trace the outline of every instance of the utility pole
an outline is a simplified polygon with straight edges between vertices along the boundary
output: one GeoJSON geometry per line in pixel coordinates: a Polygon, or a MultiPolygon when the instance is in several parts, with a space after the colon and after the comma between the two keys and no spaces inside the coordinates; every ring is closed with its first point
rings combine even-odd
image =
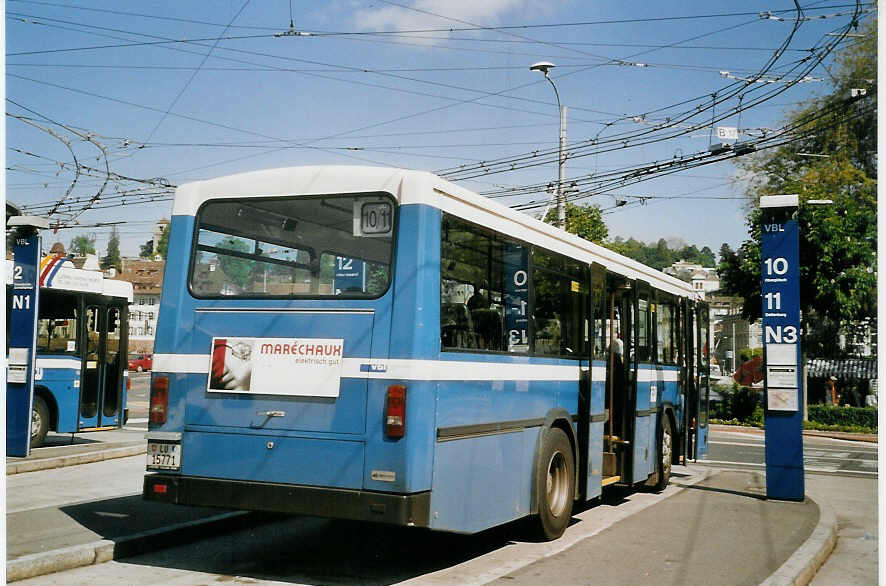
{"type": "Polygon", "coordinates": [[[565,195],[563,187],[565,178],[566,148],[566,129],[567,107],[561,104],[559,93],[556,86],[549,76],[549,70],[556,66],[550,62],[539,62],[530,66],[530,71],[541,71],[554,90],[557,101],[560,118],[559,131],[558,162],[558,177],[556,193],[556,199],[558,222],[558,227],[564,230],[566,229],[565,195]]]}

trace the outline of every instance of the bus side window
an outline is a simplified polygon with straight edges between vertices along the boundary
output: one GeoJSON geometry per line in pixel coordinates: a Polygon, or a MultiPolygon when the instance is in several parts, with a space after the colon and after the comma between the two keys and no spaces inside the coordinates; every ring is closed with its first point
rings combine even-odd
{"type": "Polygon", "coordinates": [[[441,343],[443,348],[455,348],[486,351],[501,351],[505,349],[504,318],[505,291],[504,282],[505,275],[504,256],[507,243],[495,234],[452,217],[444,216],[441,233],[441,343]]]}
{"type": "Polygon", "coordinates": [[[637,349],[636,359],[640,362],[645,362],[650,360],[650,346],[649,329],[650,305],[647,297],[641,296],[638,301],[638,307],[637,326],[638,330],[637,349]]]}
{"type": "Polygon", "coordinates": [[[86,312],[87,326],[87,348],[86,352],[88,360],[98,360],[98,355],[99,334],[98,329],[98,308],[94,307],[88,307],[86,312]]]}
{"type": "Polygon", "coordinates": [[[42,295],[37,325],[38,329],[37,346],[38,352],[58,354],[74,354],[77,349],[77,317],[76,298],[63,292],[51,291],[45,291],[42,295]]]}
{"type": "Polygon", "coordinates": [[[674,342],[674,329],[673,306],[669,303],[659,303],[656,314],[657,355],[658,363],[663,364],[676,364],[676,354],[674,342]]]}
{"type": "Polygon", "coordinates": [[[596,280],[592,291],[593,345],[593,357],[598,360],[607,360],[606,352],[607,346],[606,337],[607,331],[607,322],[605,310],[605,299],[603,293],[603,284],[602,280],[596,280]]]}
{"type": "Polygon", "coordinates": [[[536,247],[533,251],[533,273],[532,282],[534,294],[533,316],[535,321],[534,346],[536,354],[566,356],[587,355],[587,342],[582,325],[586,316],[588,268],[559,254],[536,247]]]}

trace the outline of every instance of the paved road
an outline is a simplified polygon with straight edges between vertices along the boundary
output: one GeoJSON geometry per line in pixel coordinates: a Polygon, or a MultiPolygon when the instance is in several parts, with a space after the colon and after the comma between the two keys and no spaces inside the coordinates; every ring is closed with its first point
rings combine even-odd
{"type": "Polygon", "coordinates": [[[130,377],[131,387],[127,394],[127,404],[126,406],[129,410],[129,415],[130,421],[136,421],[140,422],[148,417],[149,392],[151,372],[146,372],[138,373],[134,372],[130,372],[130,377]]]}
{"type": "MultiPolygon", "coordinates": [[[[877,457],[878,444],[804,436],[804,464],[807,474],[834,474],[844,476],[877,477],[878,462],[877,457]]],[[[714,431],[711,436],[708,458],[703,464],[720,467],[760,467],[765,466],[764,432],[760,430],[745,430],[741,431],[714,431]]]]}

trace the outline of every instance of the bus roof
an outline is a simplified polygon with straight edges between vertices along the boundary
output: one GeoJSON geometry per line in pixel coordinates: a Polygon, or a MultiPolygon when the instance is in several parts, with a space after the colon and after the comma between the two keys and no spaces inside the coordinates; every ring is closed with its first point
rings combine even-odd
{"type": "Polygon", "coordinates": [[[533,218],[527,214],[514,210],[428,172],[386,167],[333,165],[280,168],[248,172],[184,184],[176,188],[173,215],[194,216],[204,202],[211,199],[378,192],[388,192],[402,205],[425,204],[522,240],[586,262],[602,264],[606,269],[629,278],[642,280],[657,288],[682,297],[699,298],[690,284],[533,218]]]}
{"type": "MultiPolygon", "coordinates": [[[[64,290],[100,294],[111,297],[125,298],[130,304],[133,300],[133,286],[130,282],[106,278],[101,271],[96,271],[80,269],[67,265],[63,265],[56,272],[51,269],[44,275],[41,271],[41,287],[57,290],[64,290]]],[[[13,261],[7,259],[6,264],[7,285],[13,285],[13,261]]]]}

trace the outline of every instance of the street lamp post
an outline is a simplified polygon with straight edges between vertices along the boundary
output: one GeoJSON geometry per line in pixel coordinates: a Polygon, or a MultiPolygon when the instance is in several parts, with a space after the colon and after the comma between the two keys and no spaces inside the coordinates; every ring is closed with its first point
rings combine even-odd
{"type": "Polygon", "coordinates": [[[556,86],[549,76],[549,70],[555,66],[552,62],[541,61],[530,66],[530,71],[541,71],[554,90],[557,101],[560,119],[558,158],[558,177],[556,195],[556,200],[558,220],[558,227],[565,230],[566,226],[565,198],[563,188],[565,169],[566,123],[567,108],[561,104],[559,93],[556,86]]]}

